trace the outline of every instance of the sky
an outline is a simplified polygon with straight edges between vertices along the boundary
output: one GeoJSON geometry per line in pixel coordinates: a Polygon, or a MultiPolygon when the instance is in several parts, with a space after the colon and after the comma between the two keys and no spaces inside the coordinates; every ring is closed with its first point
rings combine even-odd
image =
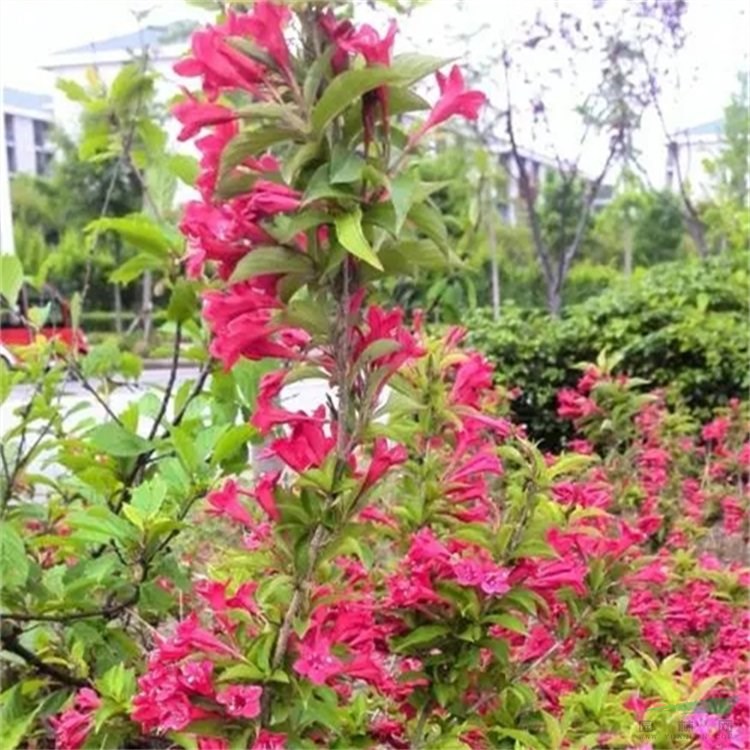
{"type": "MultiPolygon", "coordinates": [[[[180,0],[0,0],[0,80],[2,84],[41,92],[50,91],[55,84],[50,75],[39,68],[53,52],[135,30],[137,25],[133,11],[151,10],[147,22],[156,24],[187,18],[209,22],[210,15],[180,0]]],[[[680,86],[666,92],[663,101],[669,127],[675,130],[719,118],[736,85],[737,71],[747,70],[750,33],[750,3],[746,0],[689,0],[685,23],[688,39],[680,58],[680,86]]],[[[460,32],[471,32],[486,23],[485,31],[476,37],[478,48],[471,51],[481,56],[483,45],[493,46],[517,32],[518,24],[536,9],[560,5],[583,15],[590,12],[591,0],[464,0],[461,12],[456,10],[456,0],[432,0],[402,24],[405,41],[414,43],[423,51],[440,54],[461,52],[461,48],[450,42],[460,32]]],[[[644,123],[639,145],[655,166],[663,150],[664,134],[654,117],[644,123]]],[[[567,128],[562,110],[569,110],[578,103],[564,92],[553,93],[551,103],[560,110],[563,135],[572,143],[577,137],[572,128],[567,128]]]]}

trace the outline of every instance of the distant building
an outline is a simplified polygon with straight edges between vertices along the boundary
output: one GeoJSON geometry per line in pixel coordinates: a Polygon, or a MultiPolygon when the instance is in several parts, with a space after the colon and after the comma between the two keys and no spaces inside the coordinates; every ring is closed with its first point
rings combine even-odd
{"type": "Polygon", "coordinates": [[[2,88],[2,104],[4,123],[4,134],[8,173],[12,175],[19,173],[44,174],[53,155],[53,149],[50,143],[49,135],[53,118],[51,96],[8,88],[2,88]]]}
{"type": "MultiPolygon", "coordinates": [[[[499,207],[504,222],[515,227],[519,222],[519,213],[523,216],[524,206],[520,192],[519,171],[509,143],[500,142],[497,147],[498,158],[508,177],[508,184],[506,196],[499,207]]],[[[519,147],[519,154],[531,183],[535,190],[541,191],[548,176],[560,172],[560,165],[557,160],[521,147],[519,147]]],[[[602,184],[593,203],[593,212],[597,213],[610,203],[614,196],[614,189],[612,185],[602,184]]]]}
{"type": "Polygon", "coordinates": [[[699,198],[708,198],[714,192],[715,178],[706,167],[706,163],[718,157],[725,143],[723,120],[719,119],[686,129],[675,134],[667,145],[666,172],[666,188],[675,192],[680,191],[680,177],[693,195],[699,198]]]}
{"type": "MultiPolygon", "coordinates": [[[[173,64],[186,52],[189,27],[185,24],[180,23],[167,26],[149,26],[135,32],[88,43],[84,45],[60,51],[50,56],[42,67],[54,74],[56,78],[69,79],[85,87],[87,83],[87,72],[93,68],[105,85],[110,85],[122,67],[145,52],[149,55],[151,67],[159,74],[156,82],[157,98],[164,101],[178,92],[178,79],[172,70],[173,64]]],[[[53,96],[53,110],[56,122],[70,132],[76,130],[81,105],[67,99],[62,91],[56,90],[53,96]]]]}

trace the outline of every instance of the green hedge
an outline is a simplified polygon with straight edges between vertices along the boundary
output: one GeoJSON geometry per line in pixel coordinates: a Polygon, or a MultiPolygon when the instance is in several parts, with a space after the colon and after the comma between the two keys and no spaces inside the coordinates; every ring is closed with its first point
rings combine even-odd
{"type": "MultiPolygon", "coordinates": [[[[87,311],[82,314],[81,324],[84,332],[100,332],[115,333],[115,313],[111,311],[94,310],[92,311],[87,311]]],[[[137,313],[130,311],[123,311],[121,315],[122,326],[125,332],[137,316],[137,313]]],[[[153,320],[156,325],[163,323],[166,319],[166,313],[162,310],[156,310],[153,314],[153,320]]]]}
{"type": "Polygon", "coordinates": [[[524,394],[512,405],[516,416],[547,449],[559,448],[568,433],[555,417],[557,389],[574,385],[580,375],[580,363],[595,361],[601,351],[622,356],[616,370],[646,379],[651,385],[668,388],[670,398],[683,400],[696,416],[704,418],[711,409],[733,397],[746,397],[750,386],[750,372],[748,356],[748,270],[746,254],[712,259],[705,263],[675,263],[656,266],[580,304],[567,306],[560,320],[551,319],[545,312],[511,307],[504,308],[501,320],[495,324],[489,311],[480,311],[469,320],[470,342],[494,361],[501,384],[520,386],[524,394]]]}

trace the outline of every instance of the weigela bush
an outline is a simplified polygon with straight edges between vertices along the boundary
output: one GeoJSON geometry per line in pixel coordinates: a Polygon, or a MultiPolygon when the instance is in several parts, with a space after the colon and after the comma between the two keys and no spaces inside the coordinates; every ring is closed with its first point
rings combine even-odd
{"type": "Polygon", "coordinates": [[[459,329],[432,341],[415,321],[371,302],[378,279],[452,262],[444,227],[429,197],[434,186],[417,181],[410,167],[424,135],[453,115],[476,120],[485,95],[467,89],[459,68],[438,72],[444,61],[415,54],[394,55],[395,24],[384,35],[315,6],[294,9],[260,0],[247,13],[231,12],[216,25],[193,33],[192,54],[177,65],[179,74],[198,77],[203,88],[174,107],[183,139],[193,139],[201,154],[200,199],[187,205],[181,227],[190,242],[186,273],[209,280],[202,312],[212,331],[211,353],[228,368],[243,360],[276,359],[282,366],[263,377],[251,423],[264,437],[271,470],[251,477],[244,471],[208,492],[203,510],[226,525],[226,538],[215,538],[204,575],[195,581],[178,617],[149,632],[146,664],[136,673],[119,666],[79,693],[53,723],[58,748],[106,747],[108,727],[118,723],[134,746],[270,750],[285,748],[456,748],[669,747],[678,729],[693,747],[745,748],[748,737],[745,587],[748,574],[719,547],[726,537],[746,539],[747,419],[739,403],[698,431],[667,410],[657,394],[643,395],[635,382],[592,367],[575,388],[560,393],[560,419],[573,420],[580,434],[568,454],[543,455],[507,417],[508,397],[494,388],[492,368],[482,356],[462,349],[459,329]],[[330,388],[326,403],[310,413],[284,408],[283,388],[304,378],[323,379],[330,388]],[[431,108],[413,87],[432,71],[437,73],[437,101],[431,108]],[[690,701],[689,717],[662,707],[690,701]],[[722,714],[705,708],[710,697],[730,707],[722,714]]]}

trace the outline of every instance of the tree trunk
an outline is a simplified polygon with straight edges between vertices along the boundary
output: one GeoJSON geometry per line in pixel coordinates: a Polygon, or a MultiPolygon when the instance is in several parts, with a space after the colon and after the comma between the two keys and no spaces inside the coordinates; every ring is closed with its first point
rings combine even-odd
{"type": "Polygon", "coordinates": [[[557,280],[549,280],[545,279],[546,287],[547,304],[548,310],[553,317],[560,317],[562,305],[561,283],[557,280]]]}
{"type": "Polygon", "coordinates": [[[142,290],[142,315],[143,329],[144,333],[143,338],[144,343],[148,346],[151,340],[152,332],[153,291],[153,276],[152,271],[148,270],[144,272],[142,290]]]}
{"type": "Polygon", "coordinates": [[[115,332],[119,335],[118,336],[122,334],[122,301],[121,286],[118,284],[113,284],[113,295],[114,317],[115,332]]]}
{"type": "Polygon", "coordinates": [[[688,232],[695,245],[701,259],[706,259],[708,256],[708,249],[705,234],[705,228],[700,220],[690,212],[688,211],[686,217],[686,224],[688,232]]]}
{"type": "MultiPolygon", "coordinates": [[[[118,336],[122,334],[122,292],[120,284],[114,283],[113,288],[114,325],[118,336]]],[[[120,268],[122,247],[119,237],[115,241],[114,253],[115,257],[115,267],[120,268]]]]}
{"type": "Polygon", "coordinates": [[[632,275],[633,263],[633,234],[632,227],[629,225],[625,227],[624,236],[624,260],[623,269],[624,275],[628,278],[632,275]]]}
{"type": "Polygon", "coordinates": [[[501,293],[495,222],[495,207],[493,196],[492,188],[489,189],[489,200],[487,201],[486,214],[490,260],[491,266],[492,302],[493,318],[496,322],[500,317],[501,293]]]}

